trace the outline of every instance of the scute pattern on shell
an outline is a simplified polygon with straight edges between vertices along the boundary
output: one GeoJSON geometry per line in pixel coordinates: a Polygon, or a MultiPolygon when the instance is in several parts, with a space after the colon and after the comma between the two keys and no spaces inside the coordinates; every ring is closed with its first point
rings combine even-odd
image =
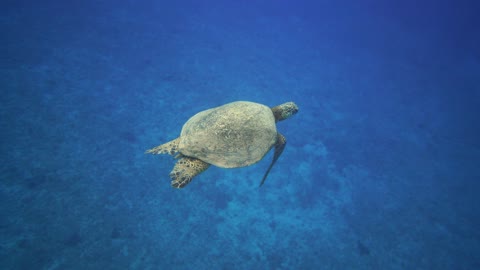
{"type": "Polygon", "coordinates": [[[264,105],[252,102],[238,101],[200,112],[189,119],[182,128],[179,147],[180,152],[184,155],[200,159],[211,164],[221,167],[228,168],[244,167],[255,163],[262,159],[275,143],[277,134],[274,116],[270,108],[264,105]]]}

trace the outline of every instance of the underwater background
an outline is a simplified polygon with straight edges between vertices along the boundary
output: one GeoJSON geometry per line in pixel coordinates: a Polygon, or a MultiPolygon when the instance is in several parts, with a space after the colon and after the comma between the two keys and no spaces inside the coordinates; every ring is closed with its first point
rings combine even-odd
{"type": "Polygon", "coordinates": [[[479,6],[475,1],[273,0],[265,1],[201,0],[157,1],[19,1],[7,0],[0,3],[0,123],[1,127],[0,200],[0,269],[480,269],[480,61],[479,6]],[[271,160],[272,152],[256,165],[234,169],[209,168],[183,189],[172,189],[168,175],[175,162],[173,157],[146,155],[145,150],[178,137],[183,124],[196,112],[238,100],[247,100],[273,106],[292,100],[301,108],[295,116],[276,125],[288,141],[287,146],[262,187],[257,187],[271,160]]]}

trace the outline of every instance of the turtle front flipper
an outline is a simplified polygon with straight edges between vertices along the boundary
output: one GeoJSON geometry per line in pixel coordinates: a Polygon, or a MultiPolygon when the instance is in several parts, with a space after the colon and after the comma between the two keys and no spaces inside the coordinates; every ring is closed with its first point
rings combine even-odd
{"type": "Polygon", "coordinates": [[[270,171],[275,163],[282,153],[286,145],[286,138],[282,135],[279,133],[277,133],[277,140],[274,146],[274,154],[273,159],[266,172],[259,186],[262,186],[264,183],[270,171]]]}
{"type": "Polygon", "coordinates": [[[207,169],[211,165],[199,159],[183,156],[178,160],[170,174],[171,181],[171,185],[176,188],[182,188],[190,182],[193,178],[207,169]]]}
{"type": "Polygon", "coordinates": [[[180,140],[180,138],[178,138],[171,141],[153,148],[146,151],[145,153],[158,154],[169,154],[173,156],[178,152],[178,147],[180,140]]]}

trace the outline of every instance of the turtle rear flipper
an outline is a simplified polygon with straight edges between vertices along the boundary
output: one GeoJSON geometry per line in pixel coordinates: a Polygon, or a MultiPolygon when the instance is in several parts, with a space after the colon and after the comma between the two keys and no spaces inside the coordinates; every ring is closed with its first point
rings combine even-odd
{"type": "Polygon", "coordinates": [[[157,154],[169,154],[173,156],[178,152],[178,147],[180,140],[180,138],[176,138],[176,139],[148,150],[144,153],[157,154]]]}
{"type": "Polygon", "coordinates": [[[273,166],[276,162],[282,153],[286,145],[286,138],[282,135],[279,133],[277,133],[277,140],[275,145],[274,146],[274,154],[273,159],[266,172],[259,186],[262,186],[264,183],[269,173],[273,166]]]}
{"type": "Polygon", "coordinates": [[[198,159],[184,156],[178,160],[170,174],[171,181],[171,185],[176,188],[182,188],[188,184],[193,178],[207,169],[210,165],[210,164],[198,159]]]}

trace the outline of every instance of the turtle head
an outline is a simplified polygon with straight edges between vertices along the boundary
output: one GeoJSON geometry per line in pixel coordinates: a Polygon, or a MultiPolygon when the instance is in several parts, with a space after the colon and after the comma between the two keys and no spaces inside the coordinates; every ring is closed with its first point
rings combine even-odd
{"type": "Polygon", "coordinates": [[[273,107],[272,109],[275,119],[276,122],[284,120],[297,113],[299,109],[297,105],[293,102],[289,102],[273,107]]]}

